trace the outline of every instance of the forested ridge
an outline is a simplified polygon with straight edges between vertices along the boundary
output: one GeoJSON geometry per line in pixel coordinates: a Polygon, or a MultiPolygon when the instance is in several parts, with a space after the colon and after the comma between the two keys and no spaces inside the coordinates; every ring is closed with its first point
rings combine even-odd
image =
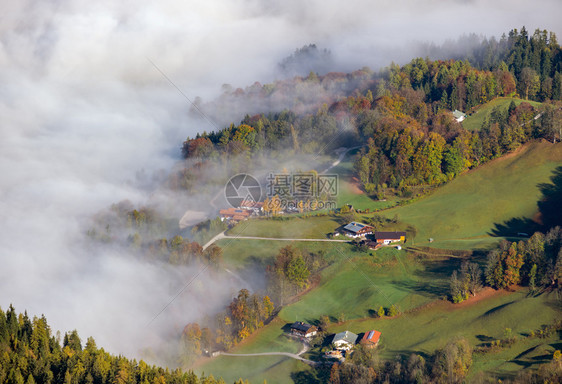
{"type": "Polygon", "coordinates": [[[231,124],[226,128],[186,139],[181,152],[190,162],[171,177],[170,182],[174,188],[196,188],[195,181],[207,163],[219,163],[238,171],[249,170],[245,159],[281,153],[324,154],[336,147],[362,145],[366,146],[356,165],[356,172],[367,194],[382,193],[387,189],[399,194],[408,194],[410,187],[422,184],[440,184],[471,168],[511,151],[530,140],[543,139],[553,141],[559,138],[558,126],[562,121],[562,52],[554,33],[537,30],[530,37],[524,27],[521,31],[513,30],[499,41],[485,39],[463,60],[434,60],[418,58],[403,66],[394,64],[376,73],[366,68],[348,74],[332,72],[322,76],[311,72],[309,76],[263,85],[257,83],[245,90],[228,88],[220,99],[203,107],[211,113],[235,102],[260,106],[265,111],[275,111],[273,100],[288,106],[284,99],[291,100],[289,107],[281,111],[247,115],[239,125],[231,124]],[[470,114],[472,109],[496,98],[513,96],[541,102],[540,106],[513,102],[507,111],[498,108],[477,131],[468,131],[452,117],[451,111],[458,109],[470,114]]]}
{"type": "Polygon", "coordinates": [[[11,304],[7,311],[0,310],[0,382],[10,384],[55,383],[74,384],[91,383],[95,384],[110,383],[159,383],[208,384],[225,383],[222,379],[214,379],[212,375],[199,377],[191,371],[185,372],[179,369],[169,369],[150,365],[145,362],[114,355],[107,352],[102,348],[98,348],[93,338],[89,337],[84,345],[76,330],[64,334],[62,341],[59,331],[54,336],[44,316],[31,318],[25,313],[17,313],[11,304]]]}

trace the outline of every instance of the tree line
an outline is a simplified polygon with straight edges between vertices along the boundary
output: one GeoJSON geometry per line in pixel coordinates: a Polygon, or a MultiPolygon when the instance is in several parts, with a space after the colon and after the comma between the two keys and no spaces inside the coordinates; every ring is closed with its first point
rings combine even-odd
{"type": "Polygon", "coordinates": [[[317,277],[318,272],[328,264],[324,251],[320,251],[317,253],[304,251],[289,245],[280,249],[279,253],[275,257],[274,262],[266,267],[267,289],[268,295],[280,306],[287,304],[288,300],[308,288],[312,280],[317,277]]]}
{"type": "Polygon", "coordinates": [[[536,293],[542,290],[553,289],[562,291],[562,228],[558,226],[552,228],[545,234],[541,232],[534,233],[529,239],[516,242],[502,241],[497,248],[489,252],[487,256],[485,268],[483,273],[478,264],[463,260],[459,271],[453,271],[450,281],[450,295],[453,303],[459,303],[477,294],[484,284],[496,289],[504,289],[518,285],[527,286],[532,293],[536,293]]]}
{"type": "Polygon", "coordinates": [[[503,241],[498,248],[488,254],[485,276],[487,284],[497,289],[507,288],[512,285],[524,285],[529,287],[532,292],[538,289],[562,289],[562,228],[557,226],[545,233],[537,232],[528,239],[515,242],[503,241]]]}
{"type": "MultiPolygon", "coordinates": [[[[354,353],[343,363],[334,363],[329,372],[325,372],[323,378],[331,384],[356,383],[374,384],[379,383],[410,383],[414,384],[419,383],[462,383],[467,382],[467,376],[472,365],[474,351],[467,340],[463,338],[458,338],[449,342],[443,347],[430,354],[418,354],[414,353],[407,356],[399,356],[393,360],[381,361],[375,351],[361,346],[357,346],[354,353]]],[[[479,373],[472,376],[469,382],[497,382],[518,384],[523,383],[552,383],[559,382],[562,377],[562,353],[557,349],[552,356],[552,360],[548,363],[542,364],[538,370],[523,370],[511,379],[500,380],[484,373],[479,373]]],[[[560,331],[560,323],[555,327],[560,331]]]]}
{"type": "MultiPolygon", "coordinates": [[[[57,383],[71,384],[140,383],[215,384],[224,383],[223,379],[216,379],[211,376],[198,376],[191,371],[185,372],[179,369],[163,368],[148,364],[142,360],[138,361],[121,356],[112,355],[96,345],[95,340],[90,336],[84,345],[76,330],[64,334],[62,341],[59,332],[54,336],[44,316],[31,318],[25,313],[17,313],[11,304],[6,312],[0,309],[0,382],[10,384],[57,383]]],[[[243,383],[241,379],[238,383],[243,383]]]]}
{"type": "Polygon", "coordinates": [[[197,323],[190,323],[185,326],[181,336],[182,354],[183,363],[187,365],[193,362],[195,358],[204,355],[208,355],[217,350],[228,350],[249,336],[256,330],[264,326],[264,324],[272,315],[275,308],[273,303],[268,296],[262,296],[256,293],[252,294],[246,289],[241,289],[223,312],[206,322],[207,326],[202,327],[197,323]]]}
{"type": "MultiPolygon", "coordinates": [[[[262,156],[287,152],[309,154],[323,153],[337,146],[369,144],[354,166],[365,190],[371,194],[389,188],[408,194],[411,186],[422,184],[438,184],[451,179],[462,172],[508,152],[533,139],[555,140],[560,134],[556,128],[562,123],[562,68],[562,54],[554,33],[537,30],[530,38],[524,28],[520,32],[513,30],[494,49],[493,59],[481,60],[434,60],[418,58],[403,66],[393,64],[377,73],[364,69],[347,75],[335,74],[297,78],[284,83],[284,92],[296,95],[302,87],[319,86],[323,89],[313,107],[303,112],[296,108],[245,116],[239,125],[231,124],[226,128],[208,133],[204,132],[183,142],[182,152],[187,161],[185,167],[170,177],[170,184],[177,188],[193,188],[203,170],[211,164],[220,164],[228,169],[242,171],[251,166],[247,159],[258,159],[262,156]],[[466,111],[500,96],[516,95],[545,102],[539,109],[527,103],[519,105],[512,104],[507,111],[497,109],[479,131],[469,132],[453,119],[450,111],[457,109],[466,111]]],[[[256,98],[268,98],[273,93],[264,91],[268,86],[254,85],[250,93],[256,98]]],[[[494,44],[485,39],[475,50],[494,44]]],[[[238,92],[238,97],[244,97],[245,92],[238,92]]]]}

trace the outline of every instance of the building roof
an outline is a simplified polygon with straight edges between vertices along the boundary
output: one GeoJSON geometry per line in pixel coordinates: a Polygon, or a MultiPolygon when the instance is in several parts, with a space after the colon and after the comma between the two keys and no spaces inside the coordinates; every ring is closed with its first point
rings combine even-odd
{"type": "Polygon", "coordinates": [[[362,339],[361,338],[361,343],[370,343],[374,344],[378,343],[379,339],[380,339],[381,333],[380,331],[372,330],[370,331],[365,333],[362,339]]]}
{"type": "Polygon", "coordinates": [[[350,344],[355,344],[356,341],[358,337],[359,336],[347,330],[339,333],[334,336],[333,343],[337,342],[338,341],[342,341],[346,342],[350,344]]]}
{"type": "Polygon", "coordinates": [[[456,120],[457,119],[461,118],[466,117],[466,114],[458,110],[454,110],[456,111],[452,111],[454,112],[452,113],[456,120]]]}
{"type": "Polygon", "coordinates": [[[225,216],[241,216],[245,217],[250,216],[252,212],[248,210],[244,209],[234,208],[229,208],[227,209],[223,209],[219,211],[219,214],[224,217],[225,216]]]}
{"type": "Polygon", "coordinates": [[[246,198],[240,203],[240,207],[247,208],[245,207],[252,208],[262,208],[264,203],[262,202],[258,202],[251,199],[246,198]]]}
{"type": "Polygon", "coordinates": [[[364,229],[367,229],[372,228],[372,227],[366,224],[355,222],[351,222],[344,227],[345,230],[355,233],[357,233],[364,229]]]}
{"type": "Polygon", "coordinates": [[[307,333],[311,328],[315,328],[315,327],[309,324],[302,322],[296,322],[291,325],[291,329],[297,330],[302,332],[307,333]]]}
{"type": "Polygon", "coordinates": [[[402,236],[404,237],[406,236],[406,232],[401,231],[389,232],[379,232],[375,231],[374,234],[375,239],[384,239],[399,240],[402,236]]]}

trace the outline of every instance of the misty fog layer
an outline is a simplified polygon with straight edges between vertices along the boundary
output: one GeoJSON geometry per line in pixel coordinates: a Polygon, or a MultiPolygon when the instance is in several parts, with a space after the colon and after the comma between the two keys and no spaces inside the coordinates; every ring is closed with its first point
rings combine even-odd
{"type": "Polygon", "coordinates": [[[149,61],[153,62],[190,98],[213,99],[224,82],[243,87],[255,81],[267,82],[277,78],[277,64],[297,48],[312,42],[333,52],[336,70],[350,70],[366,66],[373,68],[412,57],[407,45],[415,41],[444,41],[472,31],[494,37],[525,24],[529,32],[538,27],[552,30],[561,35],[559,18],[562,8],[558,0],[527,1],[441,0],[404,1],[292,1],[163,1],[156,4],[140,4],[136,1],[36,1],[2,3],[0,36],[0,304],[4,309],[12,302],[19,311],[27,310],[31,315],[45,314],[55,331],[77,329],[83,337],[94,336],[99,345],[115,352],[137,355],[139,349],[158,342],[171,328],[180,327],[204,313],[221,307],[238,287],[200,278],[153,322],[146,326],[196,272],[192,269],[172,269],[137,261],[132,255],[86,246],[83,233],[91,215],[124,198],[143,205],[158,187],[152,176],[170,169],[179,158],[181,141],[199,131],[217,129],[206,120],[189,120],[189,103],[149,61]]]}

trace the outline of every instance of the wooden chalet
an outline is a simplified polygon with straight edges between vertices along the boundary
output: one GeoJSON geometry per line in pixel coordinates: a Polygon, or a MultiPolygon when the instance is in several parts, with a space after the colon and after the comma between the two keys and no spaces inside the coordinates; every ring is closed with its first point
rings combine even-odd
{"type": "Polygon", "coordinates": [[[373,227],[366,224],[361,223],[357,222],[352,222],[343,227],[343,231],[346,236],[354,238],[361,238],[373,233],[373,227]]]}
{"type": "Polygon", "coordinates": [[[316,335],[318,330],[315,326],[302,322],[296,322],[291,325],[291,332],[292,334],[297,336],[309,338],[314,336],[316,335]]]}

